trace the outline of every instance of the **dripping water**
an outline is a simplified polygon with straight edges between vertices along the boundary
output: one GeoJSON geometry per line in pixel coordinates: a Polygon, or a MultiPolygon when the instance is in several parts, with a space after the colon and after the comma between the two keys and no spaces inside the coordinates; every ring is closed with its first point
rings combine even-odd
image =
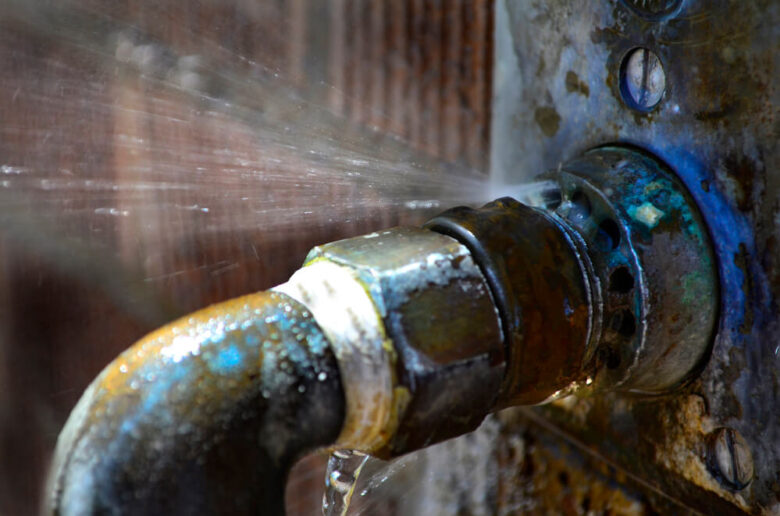
{"type": "Polygon", "coordinates": [[[322,503],[322,512],[324,516],[346,516],[352,496],[354,492],[358,477],[369,457],[367,454],[352,450],[336,450],[330,455],[327,466],[325,481],[325,490],[322,503]]]}

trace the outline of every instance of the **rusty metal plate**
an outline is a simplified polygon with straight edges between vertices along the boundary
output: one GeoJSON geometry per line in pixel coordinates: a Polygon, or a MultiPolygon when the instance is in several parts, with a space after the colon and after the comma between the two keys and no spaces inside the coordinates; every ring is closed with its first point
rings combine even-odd
{"type": "Polygon", "coordinates": [[[616,394],[582,399],[568,398],[530,413],[655,490],[693,510],[711,513],[780,511],[780,422],[778,300],[780,293],[779,215],[780,179],[777,142],[776,72],[779,4],[769,1],[606,2],[520,1],[497,1],[495,91],[492,132],[493,174],[507,182],[520,182],[596,146],[612,142],[629,143],[649,150],[668,163],[689,189],[700,209],[714,241],[722,292],[721,315],[711,359],[695,382],[671,397],[643,399],[616,394]]]}

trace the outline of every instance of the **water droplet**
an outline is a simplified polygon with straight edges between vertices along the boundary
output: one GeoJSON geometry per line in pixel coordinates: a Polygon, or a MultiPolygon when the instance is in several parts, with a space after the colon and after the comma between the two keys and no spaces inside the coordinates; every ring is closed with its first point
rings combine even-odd
{"type": "Polygon", "coordinates": [[[366,454],[351,450],[335,450],[329,458],[325,480],[326,488],[323,497],[322,511],[324,516],[345,516],[359,475],[368,458],[366,454]]]}
{"type": "Polygon", "coordinates": [[[347,473],[340,471],[331,471],[328,481],[331,487],[343,495],[349,491],[355,482],[355,477],[347,473]]]}

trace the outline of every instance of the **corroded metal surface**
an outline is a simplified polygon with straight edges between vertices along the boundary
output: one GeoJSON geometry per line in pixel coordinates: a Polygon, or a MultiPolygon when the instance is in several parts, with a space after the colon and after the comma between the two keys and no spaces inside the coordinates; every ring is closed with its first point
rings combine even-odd
{"type": "Polygon", "coordinates": [[[387,337],[381,317],[363,283],[354,270],[325,260],[320,260],[300,269],[285,283],[274,288],[274,291],[283,293],[300,302],[310,311],[327,338],[338,361],[346,403],[345,420],[340,435],[332,447],[345,450],[358,450],[366,454],[383,448],[397,428],[398,417],[405,407],[408,397],[405,390],[395,388],[396,355],[387,337]]]}
{"type": "Polygon", "coordinates": [[[534,209],[511,199],[501,199],[479,209],[455,208],[432,219],[425,226],[456,238],[467,245],[488,279],[502,317],[508,367],[498,406],[542,403],[582,388],[640,393],[663,393],[676,388],[698,369],[709,353],[718,310],[718,282],[707,229],[685,188],[665,166],[647,154],[625,147],[598,148],[546,175],[558,184],[529,199],[540,207],[534,209]]]}
{"type": "Polygon", "coordinates": [[[397,228],[315,247],[306,261],[329,260],[355,269],[373,298],[384,321],[386,330],[398,355],[398,382],[408,391],[409,403],[387,453],[395,456],[475,429],[493,406],[504,371],[503,347],[499,320],[487,283],[466,247],[449,237],[423,229],[397,228]]]}
{"type": "Polygon", "coordinates": [[[584,240],[602,293],[604,323],[602,332],[594,337],[597,342],[594,384],[595,389],[622,390],[645,394],[666,392],[678,386],[697,370],[709,354],[718,313],[718,282],[711,241],[698,210],[684,187],[668,168],[650,155],[626,147],[610,146],[590,151],[580,158],[570,161],[548,176],[558,180],[560,191],[547,206],[574,227],[584,240]]]}
{"type": "Polygon", "coordinates": [[[497,49],[492,154],[495,175],[505,180],[518,183],[539,170],[552,169],[588,148],[622,141],[648,149],[669,165],[685,184],[711,233],[721,288],[720,316],[711,357],[698,378],[675,396],[646,401],[613,393],[593,398],[563,400],[536,412],[568,436],[653,488],[696,510],[710,513],[780,511],[780,422],[776,416],[780,402],[780,356],[777,351],[779,324],[780,266],[778,213],[780,180],[776,130],[776,74],[779,4],[771,1],[608,2],[593,0],[574,5],[561,1],[499,1],[496,6],[497,49]],[[657,107],[644,114],[626,103],[621,90],[621,64],[635,48],[645,48],[657,55],[665,75],[664,93],[657,107]],[[744,489],[734,490],[707,467],[709,435],[722,426],[739,432],[754,458],[754,478],[744,489]]]}
{"type": "Polygon", "coordinates": [[[504,328],[507,363],[507,369],[500,395],[499,406],[540,403],[584,382],[588,373],[584,366],[588,358],[588,342],[595,309],[601,309],[592,295],[587,259],[561,224],[543,211],[528,207],[510,198],[504,198],[476,210],[464,207],[449,210],[426,223],[426,227],[458,239],[469,247],[476,260],[485,272],[495,297],[504,328]]]}
{"type": "Polygon", "coordinates": [[[223,303],[187,316],[147,336],[114,360],[89,387],[68,420],[59,440],[50,477],[44,514],[69,515],[114,513],[125,514],[284,514],[284,485],[291,465],[309,450],[334,442],[344,420],[344,399],[336,359],[318,325],[303,306],[283,294],[262,292],[223,303]]]}

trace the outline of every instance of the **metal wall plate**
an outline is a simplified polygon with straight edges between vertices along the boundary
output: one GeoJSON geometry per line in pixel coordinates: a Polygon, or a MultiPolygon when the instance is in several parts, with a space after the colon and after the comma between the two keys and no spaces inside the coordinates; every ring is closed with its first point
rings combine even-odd
{"type": "Polygon", "coordinates": [[[496,49],[492,138],[492,174],[502,182],[519,183],[599,145],[622,141],[649,150],[670,165],[688,188],[702,213],[715,245],[722,292],[721,316],[711,359],[696,380],[670,397],[644,399],[615,394],[599,397],[566,399],[527,413],[626,472],[647,490],[663,493],[697,512],[780,511],[780,346],[779,316],[780,276],[780,178],[777,145],[777,94],[775,88],[780,3],[770,1],[742,2],[736,0],[657,2],[587,0],[583,2],[498,0],[496,7],[496,49]]]}

